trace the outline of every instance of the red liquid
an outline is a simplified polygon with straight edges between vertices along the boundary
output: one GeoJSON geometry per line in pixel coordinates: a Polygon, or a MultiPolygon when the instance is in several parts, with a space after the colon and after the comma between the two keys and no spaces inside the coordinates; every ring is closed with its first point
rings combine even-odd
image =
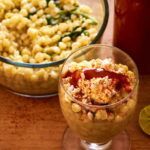
{"type": "MultiPolygon", "coordinates": [[[[124,75],[117,73],[109,71],[103,70],[105,69],[100,70],[93,68],[91,69],[84,69],[83,72],[85,76],[85,79],[88,80],[92,79],[93,78],[102,78],[107,76],[109,78],[113,79],[113,81],[114,81],[116,85],[116,89],[119,90],[124,87],[127,92],[130,92],[131,91],[130,84],[128,81],[128,77],[124,75]]],[[[63,77],[64,78],[71,77],[70,84],[75,86],[76,88],[77,86],[78,80],[82,77],[80,76],[81,72],[80,71],[76,71],[72,73],[71,72],[67,72],[63,77]]]]}
{"type": "Polygon", "coordinates": [[[73,73],[68,71],[63,77],[64,78],[71,77],[70,84],[74,86],[75,87],[77,87],[78,80],[80,79],[80,71],[77,71],[73,72],[73,73]]]}
{"type": "Polygon", "coordinates": [[[150,67],[149,63],[150,55],[150,0],[116,0],[115,3],[115,16],[114,35],[114,45],[120,48],[129,54],[135,61],[136,62],[139,69],[140,73],[145,74],[150,74],[150,67]]]}

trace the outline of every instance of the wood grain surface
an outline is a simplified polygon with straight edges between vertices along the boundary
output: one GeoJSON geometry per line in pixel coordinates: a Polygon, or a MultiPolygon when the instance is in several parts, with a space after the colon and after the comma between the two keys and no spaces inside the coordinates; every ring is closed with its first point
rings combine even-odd
{"type": "MultiPolygon", "coordinates": [[[[62,150],[61,144],[64,130],[67,126],[60,109],[58,97],[49,98],[45,99],[35,99],[25,98],[18,96],[12,94],[5,90],[0,87],[0,150],[62,150]]],[[[134,115],[133,119],[127,129],[128,133],[130,134],[132,146],[131,150],[150,150],[150,137],[143,133],[139,127],[138,122],[139,111],[146,105],[150,104],[150,76],[142,76],[140,79],[139,99],[136,111],[134,115]]]]}

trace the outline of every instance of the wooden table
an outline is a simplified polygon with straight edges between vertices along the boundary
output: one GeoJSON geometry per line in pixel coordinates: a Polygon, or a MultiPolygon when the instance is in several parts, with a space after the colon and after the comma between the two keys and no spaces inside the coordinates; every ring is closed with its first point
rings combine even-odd
{"type": "MultiPolygon", "coordinates": [[[[56,97],[45,99],[35,99],[25,98],[18,96],[12,94],[8,92],[1,88],[0,89],[0,150],[62,150],[61,143],[64,131],[67,125],[63,117],[60,109],[58,97],[56,97]]],[[[139,110],[150,103],[150,75],[148,76],[141,76],[140,81],[139,100],[135,115],[134,115],[133,119],[127,129],[131,137],[132,146],[131,150],[150,150],[150,137],[143,133],[140,129],[138,123],[139,110]]],[[[110,18],[110,22],[108,25],[105,36],[106,36],[104,43],[111,43],[111,34],[110,30],[112,26],[112,15],[110,18]]]]}
{"type": "MultiPolygon", "coordinates": [[[[58,97],[56,97],[45,99],[35,99],[25,98],[18,96],[12,94],[0,88],[0,150],[61,150],[61,142],[64,130],[67,126],[60,109],[58,97]]],[[[139,96],[139,100],[135,115],[131,123],[127,129],[131,137],[132,149],[130,150],[150,150],[150,138],[140,130],[138,123],[138,117],[140,109],[149,104],[150,104],[150,93],[149,95],[150,87],[150,76],[142,76],[140,79],[141,84],[140,85],[139,96]]]]}

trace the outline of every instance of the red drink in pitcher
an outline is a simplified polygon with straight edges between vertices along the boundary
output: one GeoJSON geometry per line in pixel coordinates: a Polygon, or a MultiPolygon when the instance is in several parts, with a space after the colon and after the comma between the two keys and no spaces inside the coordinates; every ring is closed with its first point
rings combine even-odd
{"type": "Polygon", "coordinates": [[[135,61],[136,62],[139,69],[140,73],[145,74],[150,74],[150,61],[149,63],[150,57],[150,45],[149,47],[150,41],[150,0],[115,0],[115,15],[114,34],[114,45],[122,49],[130,55],[135,61]]]}

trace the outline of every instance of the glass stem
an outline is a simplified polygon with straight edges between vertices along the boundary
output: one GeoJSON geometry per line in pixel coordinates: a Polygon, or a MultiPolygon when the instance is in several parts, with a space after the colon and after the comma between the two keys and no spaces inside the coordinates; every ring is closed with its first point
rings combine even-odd
{"type": "Polygon", "coordinates": [[[103,143],[90,143],[84,140],[81,140],[81,146],[86,150],[108,150],[110,148],[112,141],[110,141],[106,143],[102,144],[103,143]]]}

